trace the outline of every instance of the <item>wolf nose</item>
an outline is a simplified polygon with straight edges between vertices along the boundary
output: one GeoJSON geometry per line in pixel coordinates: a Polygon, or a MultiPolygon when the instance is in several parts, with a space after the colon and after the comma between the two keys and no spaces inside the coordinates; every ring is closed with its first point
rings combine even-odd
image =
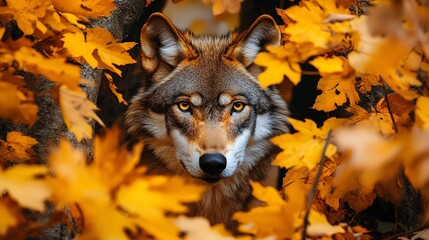
{"type": "Polygon", "coordinates": [[[218,153],[213,153],[215,154],[203,154],[199,159],[199,163],[200,167],[205,173],[210,174],[218,174],[222,172],[226,167],[226,159],[223,155],[218,153]]]}

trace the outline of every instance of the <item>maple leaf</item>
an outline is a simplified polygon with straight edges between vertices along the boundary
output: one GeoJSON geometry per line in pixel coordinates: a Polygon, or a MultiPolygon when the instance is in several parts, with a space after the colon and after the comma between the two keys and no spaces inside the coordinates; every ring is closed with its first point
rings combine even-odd
{"type": "Polygon", "coordinates": [[[142,152],[143,144],[141,143],[134,146],[131,152],[121,146],[120,139],[121,139],[119,126],[108,130],[104,137],[96,136],[94,142],[94,158],[91,167],[96,175],[102,180],[99,180],[113,189],[117,188],[125,180],[126,176],[135,170],[135,168],[139,162],[140,158],[140,153],[142,152]]]}
{"type": "Polygon", "coordinates": [[[299,6],[293,6],[285,10],[286,15],[290,18],[295,21],[295,22],[288,25],[285,29],[285,33],[289,35],[289,40],[295,42],[301,43],[306,42],[312,43],[315,48],[329,48],[329,45],[334,46],[339,45],[338,37],[332,37],[334,36],[351,31],[350,23],[347,21],[353,18],[348,9],[341,7],[343,6],[337,7],[334,0],[322,1],[324,0],[320,0],[316,1],[302,1],[299,6]],[[337,14],[336,18],[331,14],[337,14]],[[337,17],[340,15],[344,17],[341,18],[337,17]]]}
{"type": "Polygon", "coordinates": [[[301,79],[301,69],[299,63],[305,61],[309,57],[319,52],[318,50],[313,48],[311,44],[296,44],[287,42],[289,43],[277,47],[269,46],[267,48],[268,52],[262,52],[257,55],[255,62],[258,65],[266,67],[265,71],[258,76],[259,81],[262,87],[266,87],[270,85],[282,83],[285,75],[295,86],[299,83],[301,79]]]}
{"type": "Polygon", "coordinates": [[[48,165],[54,174],[55,178],[48,179],[49,184],[54,193],[55,201],[59,207],[78,202],[79,203],[83,203],[88,201],[99,204],[107,204],[110,200],[110,191],[107,183],[99,181],[99,174],[97,173],[86,165],[86,160],[82,152],[73,148],[69,142],[65,140],[61,140],[58,148],[49,155],[48,165]]]}
{"type": "Polygon", "coordinates": [[[125,105],[128,105],[127,101],[123,98],[123,95],[118,92],[116,87],[113,81],[113,78],[109,73],[105,72],[104,74],[108,81],[111,92],[115,95],[119,102],[125,105]]]}
{"type": "Polygon", "coordinates": [[[0,236],[5,235],[10,227],[12,227],[19,223],[18,222],[17,212],[12,210],[14,209],[10,207],[10,202],[8,199],[4,198],[0,198],[0,216],[2,216],[0,219],[0,236]]]}
{"type": "Polygon", "coordinates": [[[116,6],[113,0],[52,0],[53,6],[58,10],[62,12],[71,13],[75,15],[79,15],[94,18],[103,17],[107,17],[112,16],[110,12],[116,9],[116,6]]]}
{"type": "Polygon", "coordinates": [[[23,0],[6,0],[7,7],[0,7],[0,15],[5,14],[11,14],[16,19],[18,27],[22,30],[24,34],[29,35],[34,34],[34,27],[42,32],[46,32],[47,30],[46,26],[38,19],[45,16],[47,8],[50,6],[51,2],[50,0],[39,1],[23,0]]]}
{"type": "Polygon", "coordinates": [[[34,102],[33,93],[19,88],[16,84],[7,82],[0,80],[0,95],[2,96],[0,99],[0,118],[8,120],[11,120],[16,123],[25,123],[31,126],[36,122],[38,118],[37,114],[38,110],[38,106],[34,102]]]}
{"type": "MultiPolygon", "coordinates": [[[[283,151],[279,154],[277,156],[272,164],[287,168],[295,166],[305,166],[312,170],[320,160],[323,147],[325,144],[325,139],[329,130],[338,126],[345,121],[342,119],[331,118],[325,121],[324,125],[319,129],[313,121],[305,118],[305,122],[299,121],[291,118],[287,118],[297,132],[293,134],[288,133],[276,137],[272,139],[273,143],[279,146],[283,151]]],[[[336,147],[332,144],[328,144],[326,153],[326,157],[330,158],[336,153],[336,147]]]]}
{"type": "Polygon", "coordinates": [[[92,135],[92,126],[88,123],[87,119],[92,119],[97,121],[100,125],[104,126],[103,122],[99,118],[93,111],[98,109],[95,104],[88,100],[86,94],[83,90],[77,91],[72,91],[66,86],[64,85],[59,88],[60,94],[60,104],[62,111],[64,121],[68,129],[75,135],[77,140],[80,141],[84,138],[90,138],[92,135]]]}
{"type": "Polygon", "coordinates": [[[334,226],[330,224],[327,220],[326,216],[321,213],[318,212],[313,210],[314,211],[310,211],[309,215],[309,219],[308,234],[311,236],[330,236],[337,233],[343,233],[345,232],[343,228],[342,227],[338,225],[334,226]]]}
{"type": "Polygon", "coordinates": [[[317,87],[322,93],[318,95],[313,106],[314,109],[327,112],[335,110],[338,107],[349,101],[352,106],[361,101],[355,87],[355,77],[351,68],[345,58],[341,57],[337,57],[329,59],[326,59],[319,57],[310,62],[318,69],[322,77],[319,81],[317,87]]]}
{"type": "Polygon", "coordinates": [[[253,190],[253,195],[257,198],[263,201],[268,201],[266,206],[253,208],[248,212],[237,212],[233,215],[233,219],[240,222],[239,230],[246,233],[250,233],[254,234],[256,238],[262,238],[275,235],[280,239],[291,238],[294,234],[294,223],[296,215],[301,211],[304,203],[304,188],[302,183],[298,182],[289,186],[287,190],[288,201],[284,201],[275,189],[271,187],[264,187],[259,183],[255,182],[251,182],[253,190]]]}
{"type": "Polygon", "coordinates": [[[177,239],[178,229],[171,220],[164,215],[166,211],[170,212],[183,213],[188,209],[183,203],[188,202],[194,202],[198,200],[204,188],[200,186],[187,184],[183,178],[177,177],[153,176],[152,177],[138,178],[128,185],[120,187],[117,197],[119,205],[129,212],[138,216],[137,223],[144,229],[155,236],[162,239],[177,239]]]}
{"type": "Polygon", "coordinates": [[[86,36],[82,32],[72,33],[66,33],[63,38],[64,46],[71,55],[76,58],[82,57],[92,68],[103,67],[121,75],[121,71],[114,65],[122,65],[131,64],[137,62],[126,52],[133,47],[136,43],[117,43],[111,33],[105,29],[98,27],[87,29],[86,36]]]}
{"type": "Polygon", "coordinates": [[[44,211],[45,207],[45,201],[53,194],[44,180],[36,177],[48,174],[48,170],[45,166],[27,165],[16,165],[5,170],[0,169],[0,192],[8,192],[8,194],[22,206],[35,210],[44,211]]]}
{"type": "Polygon", "coordinates": [[[69,89],[75,90],[80,89],[78,85],[80,80],[80,68],[77,66],[72,64],[66,63],[66,58],[53,58],[49,59],[45,57],[34,49],[27,47],[21,47],[18,51],[14,52],[13,55],[14,59],[18,62],[21,69],[27,71],[31,72],[35,74],[39,74],[43,75],[49,79],[49,80],[67,85],[69,89]]]}
{"type": "Polygon", "coordinates": [[[79,235],[77,239],[80,240],[105,239],[106,240],[128,240],[129,238],[125,230],[128,230],[132,232],[136,231],[135,222],[133,219],[126,215],[122,212],[118,211],[118,206],[110,202],[106,203],[95,202],[89,201],[79,203],[85,218],[85,227],[83,232],[79,235]]]}
{"type": "Polygon", "coordinates": [[[8,161],[17,163],[27,161],[31,159],[30,150],[34,145],[38,143],[34,138],[23,135],[21,132],[12,131],[8,133],[6,137],[6,141],[0,139],[0,159],[3,161],[8,161]]]}

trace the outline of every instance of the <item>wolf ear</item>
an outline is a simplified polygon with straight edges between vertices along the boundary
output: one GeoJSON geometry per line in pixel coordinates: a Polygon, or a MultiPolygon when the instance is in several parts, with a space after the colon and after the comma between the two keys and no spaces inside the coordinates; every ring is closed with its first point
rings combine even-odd
{"type": "Polygon", "coordinates": [[[278,46],[280,43],[280,31],[274,20],[271,16],[265,14],[256,19],[249,29],[243,33],[239,36],[237,42],[228,50],[227,55],[228,58],[236,59],[240,62],[246,67],[253,63],[258,53],[262,51],[265,47],[269,45],[278,46]]]}
{"type": "Polygon", "coordinates": [[[153,73],[157,68],[160,62],[163,61],[174,67],[181,61],[186,58],[194,58],[196,54],[192,47],[188,44],[186,42],[182,33],[178,31],[167,17],[160,13],[154,13],[149,18],[147,22],[143,27],[140,35],[142,59],[142,66],[147,73],[153,73]]]}

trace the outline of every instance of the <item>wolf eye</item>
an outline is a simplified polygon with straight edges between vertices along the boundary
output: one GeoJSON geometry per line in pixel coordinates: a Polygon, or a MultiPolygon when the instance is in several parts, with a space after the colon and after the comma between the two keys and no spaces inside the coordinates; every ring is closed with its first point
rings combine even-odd
{"type": "Polygon", "coordinates": [[[177,105],[180,111],[184,112],[188,112],[190,110],[190,106],[189,102],[185,101],[181,101],[177,103],[177,105]]]}
{"type": "Polygon", "coordinates": [[[233,104],[232,111],[233,112],[240,112],[244,110],[245,106],[246,105],[242,102],[236,102],[233,104]]]}

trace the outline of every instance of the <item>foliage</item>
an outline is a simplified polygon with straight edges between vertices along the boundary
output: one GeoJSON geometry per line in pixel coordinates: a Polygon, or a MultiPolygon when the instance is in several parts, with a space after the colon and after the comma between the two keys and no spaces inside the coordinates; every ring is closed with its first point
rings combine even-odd
{"type": "MultiPolygon", "coordinates": [[[[197,201],[204,188],[185,178],[145,175],[145,168],[137,166],[143,145],[138,145],[129,152],[119,147],[119,129],[109,130],[106,136],[94,138],[94,159],[89,159],[64,138],[56,149],[50,153],[47,165],[35,164],[32,147],[38,144],[36,140],[19,132],[10,132],[0,143],[0,238],[19,239],[39,232],[48,225],[62,223],[80,239],[128,239],[133,238],[186,239],[244,239],[261,238],[300,239],[304,231],[307,237],[329,239],[367,238],[367,230],[359,226],[351,227],[344,223],[344,213],[351,211],[358,213],[368,208],[377,196],[398,205],[405,191],[399,183],[403,172],[414,188],[421,192],[428,210],[429,131],[428,60],[429,49],[426,25],[429,19],[428,8],[426,1],[373,1],[374,6],[363,7],[358,1],[336,0],[302,0],[299,5],[277,11],[286,24],[282,28],[282,44],[259,54],[255,62],[266,68],[259,78],[262,87],[289,81],[295,85],[299,84],[302,75],[307,73],[301,69],[301,64],[308,63],[315,67],[320,77],[317,87],[320,92],[312,108],[329,113],[342,108],[351,115],[347,118],[329,118],[319,127],[310,119],[288,119],[295,131],[274,138],[273,142],[283,149],[273,163],[288,169],[281,192],[252,182],[253,194],[263,204],[246,212],[236,212],[233,217],[238,223],[243,236],[235,236],[222,225],[210,226],[206,219],[185,217],[188,203],[197,201]],[[48,221],[33,222],[24,215],[26,211],[37,213],[51,212],[48,221]],[[367,105],[362,99],[371,99],[374,104],[367,105]],[[332,130],[333,140],[326,137],[332,130]],[[364,11],[369,11],[369,15],[360,15],[364,11]],[[326,146],[326,154],[322,157],[322,151],[326,146]],[[313,192],[314,200],[309,197],[313,192]]],[[[55,85],[52,95],[60,97],[58,103],[67,127],[79,141],[92,137],[91,119],[102,123],[94,112],[98,108],[87,97],[81,86],[90,82],[80,77],[80,64],[87,64],[91,67],[109,70],[105,74],[111,89],[121,103],[127,104],[112,82],[112,74],[122,75],[119,66],[136,62],[127,52],[135,43],[118,43],[108,31],[102,28],[89,28],[90,19],[109,16],[116,7],[112,1],[90,0],[6,0],[0,4],[0,64],[0,119],[33,126],[38,118],[38,106],[35,101],[35,93],[28,89],[23,77],[24,72],[37,76],[37,82],[42,74],[55,85]]],[[[213,4],[213,13],[217,15],[226,12],[235,13],[240,10],[240,0],[204,1],[213,4]]],[[[427,230],[422,230],[416,236],[427,236],[427,230]]],[[[429,220],[428,211],[424,216],[429,220]]]]}

